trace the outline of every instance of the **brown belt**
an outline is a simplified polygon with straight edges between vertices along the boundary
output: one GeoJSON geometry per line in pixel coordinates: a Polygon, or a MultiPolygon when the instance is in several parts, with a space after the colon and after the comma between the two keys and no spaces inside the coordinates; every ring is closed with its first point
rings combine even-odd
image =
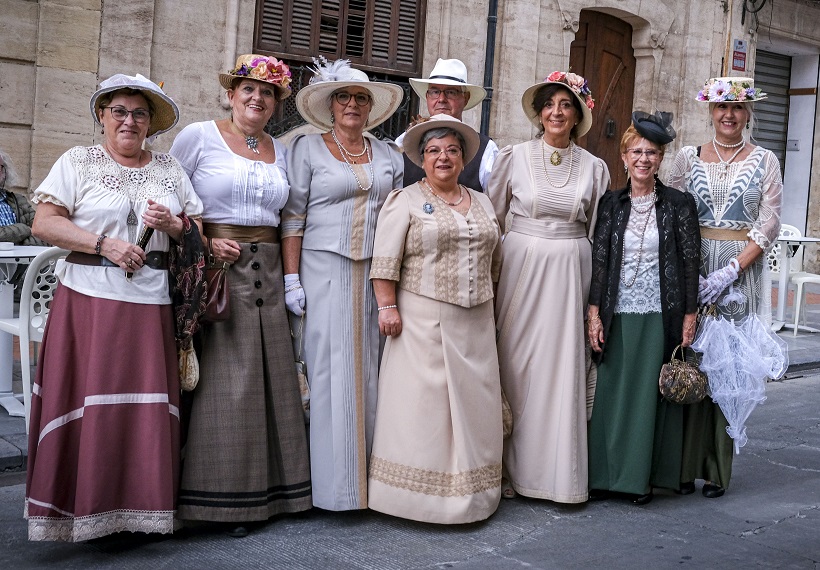
{"type": "Polygon", "coordinates": [[[244,226],[231,224],[213,223],[203,223],[203,230],[206,236],[210,238],[220,238],[231,239],[243,243],[279,243],[280,240],[279,235],[278,228],[271,226],[244,226]]]}
{"type": "Polygon", "coordinates": [[[722,229],[706,227],[700,227],[700,233],[702,238],[723,241],[749,241],[748,232],[750,230],[740,230],[722,229]]]}
{"type": "MultiPolygon", "coordinates": [[[[81,252],[72,251],[65,258],[66,262],[89,266],[117,267],[119,266],[103,256],[81,252]]],[[[143,266],[158,270],[166,270],[169,268],[168,253],[163,251],[151,251],[146,253],[146,259],[143,266]]]]}

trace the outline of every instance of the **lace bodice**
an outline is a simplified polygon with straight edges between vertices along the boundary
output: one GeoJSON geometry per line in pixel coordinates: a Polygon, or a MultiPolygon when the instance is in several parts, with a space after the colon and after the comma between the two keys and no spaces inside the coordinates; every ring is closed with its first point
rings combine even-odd
{"type": "Polygon", "coordinates": [[[626,228],[624,239],[624,255],[621,273],[621,285],[618,290],[615,313],[636,313],[641,314],[661,312],[659,265],[659,235],[654,204],[655,194],[633,198],[633,205],[626,228]],[[648,214],[640,214],[647,209],[649,208],[648,214]]]}

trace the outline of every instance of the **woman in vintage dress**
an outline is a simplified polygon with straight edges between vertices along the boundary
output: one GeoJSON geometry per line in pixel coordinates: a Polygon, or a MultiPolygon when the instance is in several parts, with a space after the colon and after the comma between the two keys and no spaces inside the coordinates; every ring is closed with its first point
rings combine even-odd
{"type": "Polygon", "coordinates": [[[500,497],[502,440],[501,400],[493,309],[493,283],[497,281],[501,259],[500,231],[489,198],[458,183],[458,176],[480,148],[478,133],[451,116],[438,115],[411,128],[405,138],[405,155],[426,172],[422,181],[390,194],[379,216],[371,273],[378,306],[380,331],[388,337],[381,365],[374,440],[369,472],[369,508],[412,520],[439,523],[465,523],[486,519],[496,510],[500,497]]]}
{"type": "MultiPolygon", "coordinates": [[[[752,103],[767,98],[749,77],[709,78],[696,99],[708,104],[715,135],[712,140],[700,146],[686,146],[679,151],[670,175],[670,185],[693,195],[697,203],[702,239],[700,301],[705,304],[715,303],[718,313],[728,318],[738,319],[755,312],[767,323],[771,322],[771,282],[763,254],[770,249],[779,235],[783,184],[778,160],[773,153],[748,141],[752,116],[752,103]],[[745,297],[744,302],[732,301],[724,304],[724,299],[730,291],[730,284],[745,297]]],[[[705,480],[702,492],[708,499],[723,496],[731,477],[733,444],[725,429],[727,423],[718,405],[707,397],[700,403],[686,406],[681,490],[687,494],[695,491],[694,480],[705,480]]]]}
{"type": "Polygon", "coordinates": [[[200,217],[203,208],[183,169],[171,155],[143,150],[144,138],[170,130],[179,119],[176,104],[155,84],[143,76],[115,75],[101,83],[90,102],[93,119],[104,128],[102,145],[73,148],[61,156],[33,196],[38,206],[33,225],[33,235],[72,252],[56,266],[60,283],[51,306],[32,394],[25,511],[31,540],[83,541],[122,531],[168,533],[173,532],[178,488],[180,443],[178,355],[174,337],[174,315],[169,294],[168,251],[192,242],[201,261],[199,233],[185,216],[200,217]],[[136,245],[142,226],[156,230],[144,250],[136,245]]]}
{"type": "Polygon", "coordinates": [[[285,147],[264,131],[278,103],[290,95],[291,74],[287,65],[275,58],[246,53],[239,57],[233,69],[218,76],[232,109],[230,118],[190,124],[176,138],[170,152],[182,163],[204,205],[204,231],[214,263],[228,265],[230,319],[206,324],[202,329],[201,380],[193,395],[183,466],[178,515],[181,519],[223,522],[230,536],[241,537],[248,533],[248,522],[263,521],[276,514],[302,511],[311,508],[309,462],[300,392],[293,365],[294,359],[284,300],[284,286],[278,228],[280,211],[288,197],[285,147]]]}
{"type": "Polygon", "coordinates": [[[528,88],[521,99],[524,111],[541,133],[536,139],[501,150],[494,166],[488,191],[503,231],[508,212],[513,216],[503,246],[503,260],[496,305],[499,359],[502,385],[513,411],[513,432],[504,444],[504,463],[511,487],[503,489],[505,496],[522,495],[565,503],[577,503],[587,501],[587,378],[591,363],[586,341],[584,319],[591,275],[591,239],[599,200],[610,182],[606,164],[575,144],[574,139],[583,135],[591,128],[593,100],[585,79],[573,73],[554,72],[547,79],[528,88]]]}
{"type": "Polygon", "coordinates": [[[694,338],[696,324],[700,238],[695,202],[691,195],[663,185],[656,176],[668,144],[676,137],[673,128],[659,115],[634,112],[632,124],[620,140],[621,157],[630,177],[626,188],[605,193],[599,205],[593,248],[592,274],[587,321],[589,341],[598,365],[596,391],[588,435],[590,499],[605,498],[610,491],[628,494],[634,504],[645,504],[653,500],[652,487],[678,489],[681,462],[683,406],[661,399],[658,387],[659,370],[678,344],[688,347],[694,338]]]}
{"type": "Polygon", "coordinates": [[[375,413],[380,347],[376,303],[369,277],[376,218],[389,192],[402,186],[403,162],[396,148],[363,133],[387,120],[401,104],[402,90],[397,85],[370,81],[365,73],[351,68],[345,59],[333,63],[317,62],[316,75],[296,96],[297,109],[306,120],[324,133],[298,136],[291,143],[287,170],[292,191],[282,214],[282,227],[287,306],[295,318],[304,314],[303,349],[311,389],[310,448],[314,506],[330,510],[366,509],[367,505],[367,467],[375,413]]]}

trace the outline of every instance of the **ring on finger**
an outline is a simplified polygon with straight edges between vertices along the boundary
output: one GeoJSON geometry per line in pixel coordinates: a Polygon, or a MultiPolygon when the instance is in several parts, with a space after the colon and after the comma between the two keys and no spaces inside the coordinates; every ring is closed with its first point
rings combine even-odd
{"type": "Polygon", "coordinates": [[[126,263],[129,268],[133,267],[133,263],[131,259],[129,259],[126,263]]]}

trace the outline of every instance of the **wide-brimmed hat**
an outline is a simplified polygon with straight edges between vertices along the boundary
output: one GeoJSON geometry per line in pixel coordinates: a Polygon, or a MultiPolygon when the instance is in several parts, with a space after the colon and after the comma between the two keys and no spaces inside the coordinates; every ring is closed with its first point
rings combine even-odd
{"type": "Polygon", "coordinates": [[[401,104],[403,97],[403,89],[395,84],[369,80],[367,74],[350,66],[350,61],[342,59],[329,63],[324,57],[314,58],[314,75],[307,86],[303,87],[297,92],[296,99],[297,110],[306,121],[317,128],[327,131],[332,128],[330,102],[333,93],[346,87],[356,86],[364,88],[371,94],[372,106],[365,129],[369,130],[379,125],[392,116],[401,104]]]}
{"type": "Polygon", "coordinates": [[[576,137],[583,137],[592,126],[592,110],[594,106],[594,100],[586,80],[582,76],[568,72],[554,71],[542,81],[531,86],[525,91],[522,97],[522,107],[526,115],[536,127],[543,128],[540,119],[540,110],[533,109],[533,101],[538,90],[545,86],[552,84],[559,85],[571,91],[580,102],[583,116],[576,128],[576,137]]]}
{"type": "Polygon", "coordinates": [[[122,89],[128,89],[139,90],[144,97],[152,103],[154,110],[147,133],[149,137],[161,134],[171,129],[177,123],[179,116],[178,108],[174,101],[164,93],[160,86],[140,74],[133,76],[122,74],[116,74],[101,82],[100,87],[92,96],[90,100],[90,110],[95,122],[102,127],[99,118],[99,99],[102,95],[122,89]]]}
{"type": "Polygon", "coordinates": [[[271,84],[275,88],[278,101],[287,98],[291,93],[290,85],[292,78],[289,66],[277,58],[254,54],[244,54],[237,58],[235,67],[226,73],[219,73],[219,81],[222,87],[228,90],[232,89],[233,82],[237,79],[253,79],[271,84]]]}
{"type": "Polygon", "coordinates": [[[708,79],[701,90],[697,94],[696,100],[701,102],[714,103],[728,102],[743,103],[751,103],[762,100],[767,99],[767,94],[760,89],[754,87],[754,79],[747,77],[718,77],[708,79]]]}
{"type": "Polygon", "coordinates": [[[403,143],[405,155],[415,164],[421,168],[423,162],[423,157],[419,152],[419,144],[424,134],[431,130],[441,128],[449,128],[461,134],[465,142],[465,147],[463,151],[463,161],[465,166],[472,161],[478,151],[480,144],[479,134],[470,126],[455,118],[444,114],[439,114],[415,125],[406,132],[403,143]]]}
{"type": "Polygon", "coordinates": [[[449,85],[460,87],[471,95],[464,108],[466,110],[476,106],[483,101],[486,96],[486,91],[483,87],[467,82],[467,70],[465,64],[457,59],[443,59],[439,58],[427,79],[417,79],[413,78],[409,80],[413,89],[422,100],[426,100],[426,92],[430,84],[449,85]]]}
{"type": "Polygon", "coordinates": [[[671,125],[671,114],[663,114],[659,112],[652,114],[640,111],[635,111],[632,115],[633,126],[640,136],[660,146],[666,145],[674,140],[676,136],[676,132],[671,125]]]}

